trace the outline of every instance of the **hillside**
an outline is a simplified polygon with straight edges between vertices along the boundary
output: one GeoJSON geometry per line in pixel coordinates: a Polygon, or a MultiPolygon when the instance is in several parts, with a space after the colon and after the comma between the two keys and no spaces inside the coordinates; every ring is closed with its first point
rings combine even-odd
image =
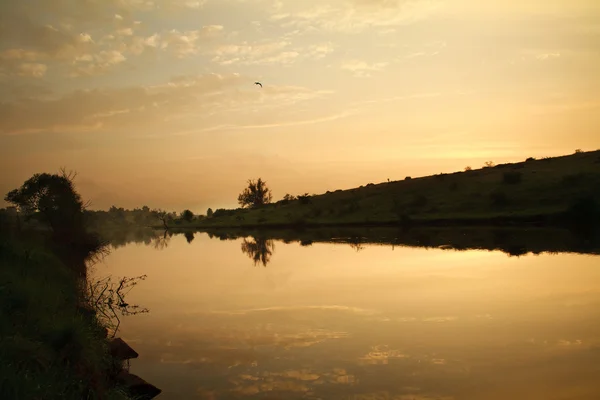
{"type": "Polygon", "coordinates": [[[212,217],[187,223],[177,220],[177,225],[197,228],[224,227],[341,225],[352,224],[361,225],[427,223],[549,222],[566,216],[563,220],[595,221],[598,216],[598,205],[600,201],[600,151],[582,152],[566,156],[526,161],[467,171],[436,175],[363,186],[348,190],[339,190],[319,195],[304,196],[292,201],[283,200],[259,208],[230,210],[217,210],[212,217]]]}

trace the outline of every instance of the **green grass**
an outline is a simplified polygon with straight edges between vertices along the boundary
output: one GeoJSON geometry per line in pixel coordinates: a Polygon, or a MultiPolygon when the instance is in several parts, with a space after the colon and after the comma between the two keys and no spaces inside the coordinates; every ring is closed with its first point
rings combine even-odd
{"type": "Polygon", "coordinates": [[[363,186],[348,190],[340,190],[310,197],[308,204],[299,200],[286,203],[282,201],[256,209],[226,210],[223,215],[189,223],[179,223],[177,227],[194,227],[198,228],[217,227],[321,225],[368,224],[386,224],[410,221],[414,223],[452,222],[463,223],[494,220],[507,222],[544,221],[564,214],[571,208],[571,215],[574,219],[578,211],[572,208],[579,199],[586,199],[593,205],[600,203],[600,150],[567,156],[541,159],[462,172],[443,174],[363,186]]]}
{"type": "Polygon", "coordinates": [[[123,392],[109,383],[107,374],[112,364],[102,326],[94,317],[79,312],[80,294],[78,283],[72,272],[53,255],[37,245],[0,238],[0,348],[0,399],[127,399],[123,392]]]}

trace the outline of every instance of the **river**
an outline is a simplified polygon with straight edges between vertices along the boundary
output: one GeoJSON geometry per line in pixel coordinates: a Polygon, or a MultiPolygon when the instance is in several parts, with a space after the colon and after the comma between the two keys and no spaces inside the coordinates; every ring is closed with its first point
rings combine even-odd
{"type": "Polygon", "coordinates": [[[530,253],[517,257],[498,250],[458,250],[369,243],[295,242],[266,239],[212,238],[204,232],[118,246],[95,270],[95,274],[120,276],[148,275],[128,295],[127,301],[150,309],[149,313],[122,318],[119,335],[141,355],[133,361],[130,370],[164,391],[157,399],[341,399],[364,400],[504,399],[600,399],[600,258],[595,254],[567,253],[530,253]]]}

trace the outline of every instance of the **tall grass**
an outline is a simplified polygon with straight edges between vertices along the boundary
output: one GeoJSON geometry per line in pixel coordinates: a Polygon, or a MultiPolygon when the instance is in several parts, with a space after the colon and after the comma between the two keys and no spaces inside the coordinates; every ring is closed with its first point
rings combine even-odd
{"type": "Polygon", "coordinates": [[[113,368],[102,326],[93,316],[79,311],[80,297],[79,286],[76,276],[56,257],[39,247],[27,247],[22,243],[0,239],[0,343],[0,399],[128,399],[123,391],[114,388],[109,381],[110,372],[113,368]]]}

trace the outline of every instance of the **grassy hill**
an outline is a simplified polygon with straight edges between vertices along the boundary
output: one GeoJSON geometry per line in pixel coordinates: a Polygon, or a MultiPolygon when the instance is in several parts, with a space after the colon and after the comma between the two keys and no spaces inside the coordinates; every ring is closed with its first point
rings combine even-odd
{"type": "Polygon", "coordinates": [[[211,217],[189,223],[178,221],[177,225],[200,228],[215,227],[228,227],[346,225],[375,225],[379,224],[438,223],[545,222],[558,219],[587,221],[598,218],[600,198],[600,151],[573,153],[573,155],[536,160],[531,158],[526,161],[467,171],[436,175],[377,184],[370,184],[349,190],[339,190],[319,195],[304,196],[292,201],[281,201],[254,209],[219,210],[211,217]]]}

